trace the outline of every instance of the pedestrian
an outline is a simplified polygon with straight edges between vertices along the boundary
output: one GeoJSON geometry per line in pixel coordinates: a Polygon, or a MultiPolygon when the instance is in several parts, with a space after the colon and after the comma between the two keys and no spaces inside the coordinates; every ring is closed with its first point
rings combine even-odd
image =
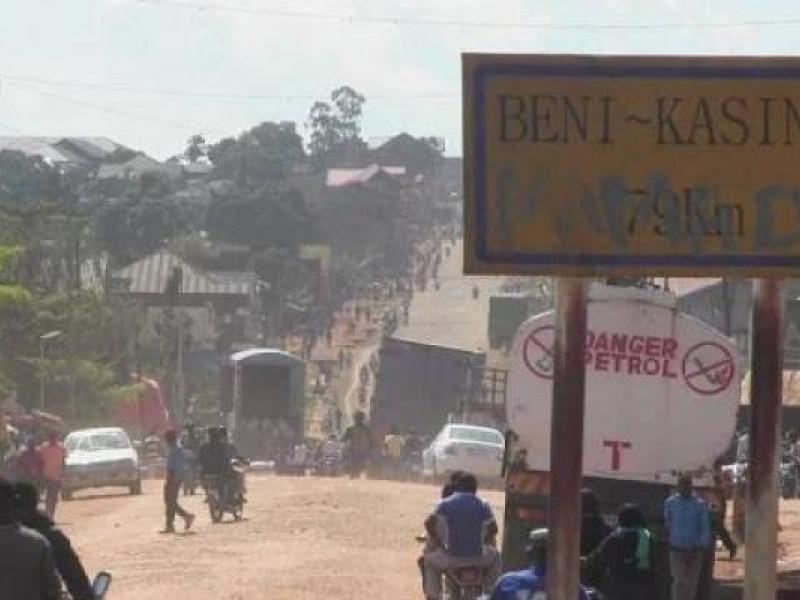
{"type": "MultiPolygon", "coordinates": [[[[584,558],[590,555],[607,537],[613,530],[606,522],[601,514],[599,498],[591,488],[582,488],[581,493],[581,521],[580,556],[584,558]]],[[[587,585],[598,587],[602,584],[602,572],[595,563],[586,567],[584,579],[587,585]]]]}
{"type": "Polygon", "coordinates": [[[54,519],[57,504],[63,481],[65,470],[66,451],[55,432],[51,432],[48,436],[48,442],[41,447],[40,451],[43,461],[43,479],[44,485],[46,514],[50,519],[54,519]]]}
{"type": "Polygon", "coordinates": [[[678,481],[678,491],[666,500],[664,510],[665,524],[669,535],[670,557],[670,567],[672,578],[672,600],[692,600],[697,592],[701,572],[706,553],[709,549],[712,541],[710,516],[707,504],[694,494],[692,477],[688,474],[682,474],[678,481]]]}
{"type": "Polygon", "coordinates": [[[638,504],[624,504],[618,515],[618,527],[584,560],[587,567],[602,572],[605,580],[606,600],[639,600],[651,597],[655,594],[654,581],[653,541],[651,532],[647,529],[644,517],[638,504]]]}
{"type": "Polygon", "coordinates": [[[35,438],[31,436],[26,440],[25,449],[15,460],[14,475],[17,480],[31,482],[41,491],[44,467],[44,460],[42,455],[37,447],[35,438]]]}
{"type": "Polygon", "coordinates": [[[61,596],[61,587],[55,564],[52,549],[44,537],[32,530],[24,527],[19,522],[17,512],[17,497],[14,485],[6,480],[0,478],[0,588],[3,600],[58,600],[61,596]]]}
{"type": "Polygon", "coordinates": [[[186,458],[183,450],[178,443],[177,434],[173,428],[165,433],[164,437],[168,447],[168,451],[164,489],[164,499],[166,514],[166,527],[160,532],[166,534],[175,533],[174,522],[176,514],[184,519],[186,531],[190,529],[196,516],[186,511],[179,505],[178,498],[186,466],[186,458]]]}
{"type": "Polygon", "coordinates": [[[39,533],[49,542],[53,553],[56,568],[69,593],[72,600],[94,600],[94,594],[88,577],[83,566],[68,537],[54,523],[49,516],[38,509],[38,491],[32,484],[25,482],[15,484],[17,507],[17,514],[22,525],[39,533]]]}

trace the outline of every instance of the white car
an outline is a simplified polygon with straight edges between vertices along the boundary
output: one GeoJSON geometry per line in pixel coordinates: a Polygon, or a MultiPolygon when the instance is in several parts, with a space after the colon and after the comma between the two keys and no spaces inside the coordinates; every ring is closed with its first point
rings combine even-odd
{"type": "Polygon", "coordinates": [[[436,478],[458,470],[467,471],[484,478],[500,478],[505,444],[504,435],[499,431],[491,428],[458,424],[447,424],[423,452],[423,475],[436,478]]]}
{"type": "Polygon", "coordinates": [[[74,492],[82,489],[106,487],[125,487],[133,494],[141,494],[141,482],[138,455],[125,431],[119,428],[95,428],[72,432],[64,439],[67,452],[65,476],[62,488],[62,497],[66,500],[71,499],[74,492]]]}

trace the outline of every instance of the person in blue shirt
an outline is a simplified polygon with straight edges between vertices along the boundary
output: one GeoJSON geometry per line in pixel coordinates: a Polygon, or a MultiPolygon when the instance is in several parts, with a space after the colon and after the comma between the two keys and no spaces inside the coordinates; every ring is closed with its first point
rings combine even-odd
{"type": "Polygon", "coordinates": [[[694,494],[692,476],[683,473],[678,479],[678,491],[666,500],[664,508],[665,523],[669,534],[670,556],[670,567],[672,578],[672,600],[691,600],[696,596],[705,555],[712,543],[710,515],[708,505],[694,494]]]}
{"type": "Polygon", "coordinates": [[[470,473],[464,473],[454,484],[454,492],[440,501],[425,522],[426,532],[435,549],[423,555],[423,583],[425,595],[428,600],[438,600],[441,595],[441,582],[443,573],[448,570],[464,567],[481,567],[485,569],[485,580],[491,584],[496,577],[499,569],[499,555],[493,543],[499,530],[492,511],[487,503],[477,497],[478,486],[476,477],[470,473]]]}
{"type": "MultiPolygon", "coordinates": [[[[527,552],[532,564],[530,568],[520,571],[507,573],[499,579],[489,600],[547,600],[546,570],[549,533],[548,529],[537,529],[530,532],[527,552]]],[[[578,596],[579,600],[591,600],[590,591],[581,585],[578,596]]]]}
{"type": "Polygon", "coordinates": [[[166,470],[166,477],[164,487],[164,500],[166,511],[166,527],[161,533],[169,534],[175,532],[174,524],[175,516],[179,515],[183,518],[186,531],[190,528],[195,518],[194,515],[184,510],[178,503],[178,497],[186,467],[186,458],[183,450],[178,443],[176,431],[171,429],[165,433],[164,438],[168,447],[166,470]]]}

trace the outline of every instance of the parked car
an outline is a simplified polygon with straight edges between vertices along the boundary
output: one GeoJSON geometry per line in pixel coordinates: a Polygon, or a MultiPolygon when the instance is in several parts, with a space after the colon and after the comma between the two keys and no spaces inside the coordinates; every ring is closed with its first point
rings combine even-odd
{"type": "Polygon", "coordinates": [[[140,494],[142,490],[138,455],[125,431],[119,428],[96,428],[72,432],[65,438],[65,446],[68,453],[66,461],[65,477],[62,489],[62,497],[66,500],[70,500],[74,492],[83,489],[107,487],[127,487],[131,494],[140,494]]]}
{"type": "Polygon", "coordinates": [[[501,474],[505,442],[503,434],[496,429],[462,424],[447,424],[423,452],[422,459],[424,476],[437,478],[457,470],[469,471],[480,477],[487,478],[499,478],[501,474]]]}

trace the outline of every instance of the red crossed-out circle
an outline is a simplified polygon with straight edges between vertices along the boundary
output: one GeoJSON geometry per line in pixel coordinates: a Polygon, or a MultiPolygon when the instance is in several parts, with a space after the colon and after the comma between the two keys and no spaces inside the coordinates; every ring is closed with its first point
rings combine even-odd
{"type": "Polygon", "coordinates": [[[524,361],[527,367],[532,373],[541,378],[548,379],[553,379],[553,364],[554,354],[553,350],[555,330],[554,325],[545,325],[533,330],[528,336],[524,342],[522,352],[524,361]]]}
{"type": "Polygon", "coordinates": [[[682,374],[687,385],[695,392],[704,395],[715,395],[727,389],[732,382],[735,370],[733,357],[727,348],[715,342],[701,342],[689,348],[684,357],[682,367],[682,374]]]}

